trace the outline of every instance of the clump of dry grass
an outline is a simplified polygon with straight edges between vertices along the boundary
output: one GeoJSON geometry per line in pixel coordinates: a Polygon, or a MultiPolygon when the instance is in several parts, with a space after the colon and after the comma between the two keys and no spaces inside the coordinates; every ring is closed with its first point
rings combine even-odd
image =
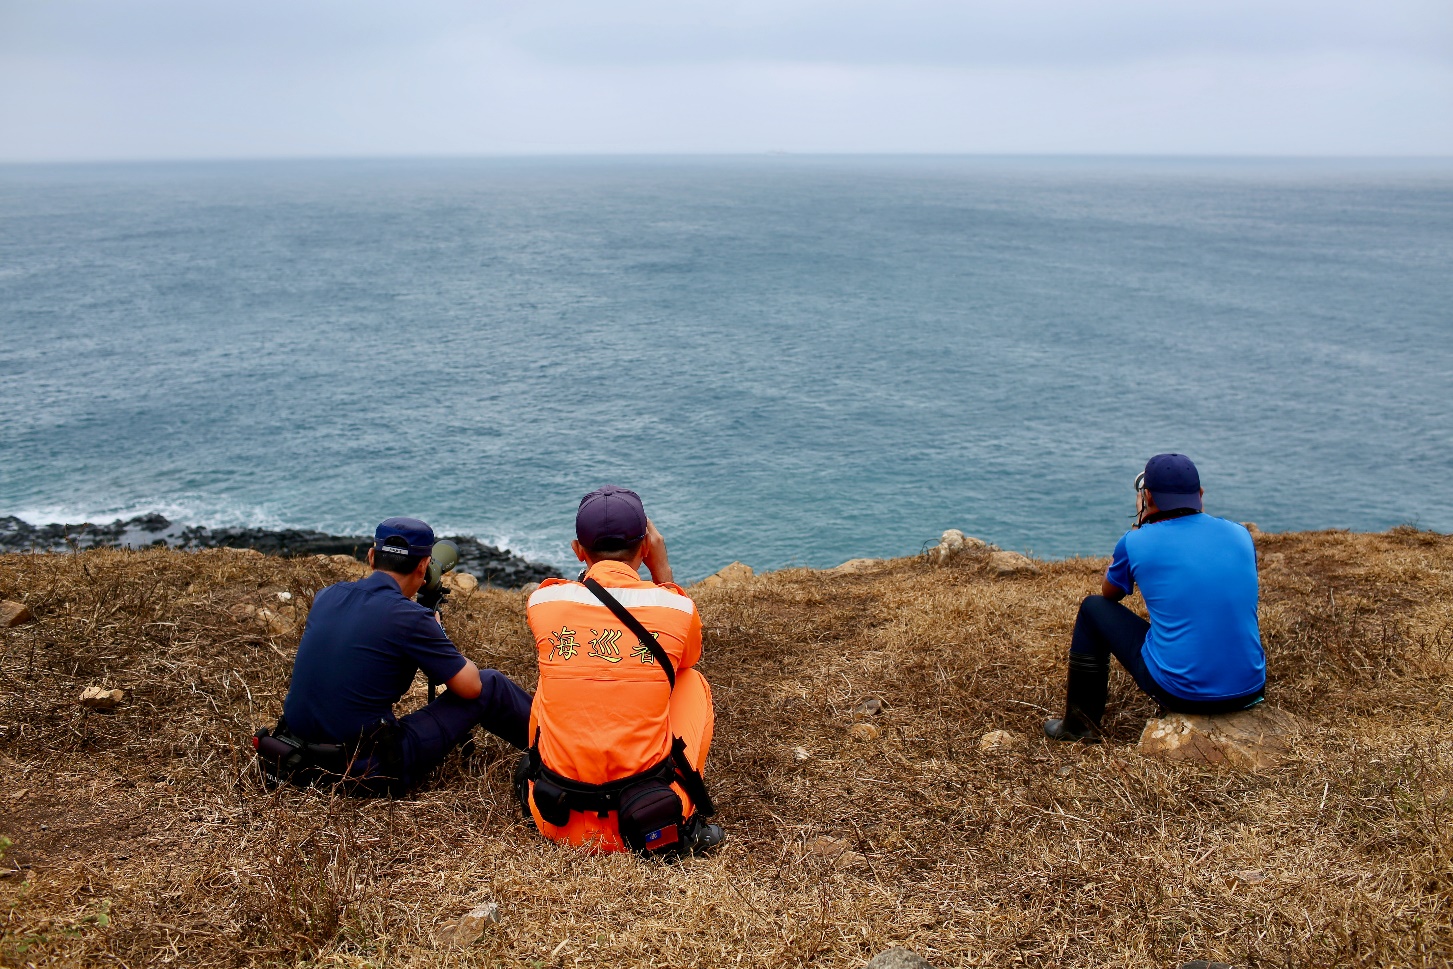
{"type": "MultiPolygon", "coordinates": [[[[0,555],[0,597],[24,599],[39,617],[0,639],[0,833],[13,841],[0,864],[0,965],[665,966],[854,966],[889,945],[909,945],[939,965],[1171,966],[1196,957],[1257,966],[1440,966],[1453,959],[1452,742],[1453,538],[1404,529],[1381,535],[1259,535],[1271,700],[1314,725],[1293,766],[1255,774],[1169,765],[1139,757],[1132,745],[1152,705],[1117,671],[1104,747],[1058,746],[1037,739],[1038,722],[1061,701],[1063,656],[1079,597],[1097,587],[1103,560],[1042,563],[1039,576],[995,579],[971,551],[938,568],[924,559],[897,560],[859,575],[789,570],[699,594],[719,723],[708,775],[731,839],[718,856],[673,866],[581,854],[544,843],[517,817],[508,790],[512,753],[491,739],[470,760],[452,759],[432,787],[405,801],[349,801],[321,791],[263,791],[244,740],[279,712],[298,632],[271,631],[239,606],[276,605],[281,590],[302,608],[349,567],[329,560],[265,558],[233,552],[93,551],[75,555],[0,555]],[[485,898],[500,904],[501,924],[465,950],[439,940],[438,930],[485,898]],[[883,700],[877,740],[849,737],[853,706],[871,695],[883,700]],[[74,699],[91,684],[128,691],[114,714],[88,713],[74,699]],[[1023,743],[985,753],[977,739],[992,728],[1020,733],[1023,743]]],[[[470,656],[532,685],[533,655],[519,593],[485,590],[452,599],[448,627],[470,656]]]]}

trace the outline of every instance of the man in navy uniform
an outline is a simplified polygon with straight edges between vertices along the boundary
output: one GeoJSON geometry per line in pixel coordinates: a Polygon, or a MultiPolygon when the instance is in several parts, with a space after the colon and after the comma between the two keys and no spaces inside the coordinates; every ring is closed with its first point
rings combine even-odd
{"type": "Polygon", "coordinates": [[[1258,587],[1254,544],[1245,526],[1203,514],[1200,475],[1189,458],[1178,453],[1152,456],[1137,480],[1137,524],[1118,541],[1099,595],[1088,596],[1081,604],[1072,636],[1065,716],[1047,721],[1043,730],[1052,739],[1097,741],[1106,702],[1110,655],[1114,655],[1144,691],[1165,710],[1189,713],[1219,713],[1245,709],[1262,701],[1265,684],[1265,659],[1257,618],[1258,587]],[[1119,602],[1139,586],[1151,620],[1144,620],[1119,602]]]}
{"type": "Polygon", "coordinates": [[[526,748],[531,697],[498,670],[481,669],[462,655],[443,630],[437,613],[412,600],[424,584],[435,538],[431,527],[418,519],[395,517],[380,523],[367,558],[374,571],[362,580],[331,585],[316,595],[297,654],[283,716],[273,737],[302,744],[324,776],[348,775],[364,793],[400,793],[420,783],[478,724],[521,750],[526,748]],[[424,708],[398,719],[392,709],[411,684],[418,669],[448,688],[424,708]]]}

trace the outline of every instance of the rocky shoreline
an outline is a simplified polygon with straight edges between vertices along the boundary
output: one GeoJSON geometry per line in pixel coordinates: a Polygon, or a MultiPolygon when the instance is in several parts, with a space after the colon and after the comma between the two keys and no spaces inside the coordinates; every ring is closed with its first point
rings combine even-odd
{"type": "MultiPolygon", "coordinates": [[[[364,561],[372,540],[365,536],[339,536],[303,529],[213,528],[175,524],[158,513],[105,523],[33,525],[15,517],[0,517],[0,552],[60,552],[102,547],[141,548],[158,545],[187,550],[214,548],[254,549],[265,554],[292,557],[317,554],[345,554],[364,561]]],[[[467,536],[444,536],[455,542],[461,551],[458,570],[474,575],[482,583],[510,589],[562,575],[555,567],[530,561],[467,536]]]]}

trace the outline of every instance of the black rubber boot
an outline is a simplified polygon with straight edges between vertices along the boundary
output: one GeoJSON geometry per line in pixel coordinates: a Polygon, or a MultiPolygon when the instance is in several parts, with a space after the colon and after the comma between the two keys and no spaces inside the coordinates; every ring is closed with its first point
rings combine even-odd
{"type": "Polygon", "coordinates": [[[1046,720],[1043,730],[1048,738],[1064,741],[1076,741],[1096,743],[1100,741],[1100,723],[1104,712],[1108,688],[1109,662],[1087,654],[1069,653],[1065,714],[1063,718],[1046,720]]]}
{"type": "Polygon", "coordinates": [[[710,853],[725,841],[725,830],[719,825],[706,822],[698,815],[694,815],[684,823],[681,853],[685,855],[700,856],[710,853]]]}
{"type": "Polygon", "coordinates": [[[513,775],[513,787],[517,804],[521,811],[523,819],[532,821],[533,817],[529,801],[530,794],[529,787],[529,774],[530,758],[528,753],[521,755],[513,775]]]}

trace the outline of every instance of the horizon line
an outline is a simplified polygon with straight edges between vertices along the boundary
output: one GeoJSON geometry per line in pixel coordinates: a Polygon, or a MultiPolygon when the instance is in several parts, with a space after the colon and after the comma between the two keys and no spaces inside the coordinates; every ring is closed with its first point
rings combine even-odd
{"type": "Polygon", "coordinates": [[[0,158],[0,168],[78,166],[332,162],[396,162],[606,159],[745,159],[790,158],[815,159],[995,159],[1111,161],[1380,162],[1410,162],[1453,164],[1453,154],[1321,154],[1202,152],[978,152],[956,151],[809,151],[768,149],[733,151],[515,151],[452,153],[401,153],[233,155],[124,156],[89,158],[64,158],[12,159],[0,158]]]}

